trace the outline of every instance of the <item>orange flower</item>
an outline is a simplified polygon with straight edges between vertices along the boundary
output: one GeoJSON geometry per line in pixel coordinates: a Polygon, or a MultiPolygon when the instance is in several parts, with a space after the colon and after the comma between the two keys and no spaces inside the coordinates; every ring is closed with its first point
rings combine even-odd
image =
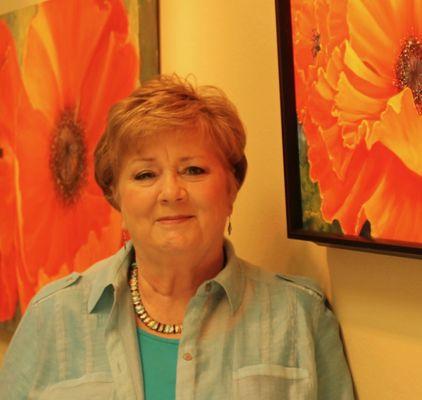
{"type": "Polygon", "coordinates": [[[405,5],[394,1],[354,0],[348,2],[347,17],[350,39],[346,41],[332,53],[326,67],[318,69],[317,78],[309,92],[309,115],[304,124],[306,136],[309,144],[309,157],[312,178],[319,183],[322,200],[322,213],[329,222],[337,218],[346,234],[359,234],[366,217],[371,224],[372,237],[421,242],[421,237],[410,225],[415,216],[420,214],[422,206],[420,195],[416,197],[414,188],[421,188],[420,156],[422,143],[420,110],[422,79],[420,68],[422,60],[421,25],[418,11],[422,6],[422,0],[411,0],[405,5]],[[399,220],[397,211],[410,202],[414,205],[406,209],[409,214],[400,214],[399,220]],[[402,182],[398,187],[393,185],[402,182]]]}
{"type": "Polygon", "coordinates": [[[0,98],[0,321],[8,320],[13,317],[18,299],[17,291],[16,266],[18,262],[18,248],[17,244],[18,238],[16,190],[15,182],[16,170],[15,147],[15,130],[17,118],[17,106],[20,100],[22,90],[15,48],[10,32],[4,22],[0,21],[0,87],[3,94],[0,98]]]}
{"type": "Polygon", "coordinates": [[[22,301],[25,306],[39,284],[38,279],[45,281],[70,270],[87,268],[91,260],[81,257],[75,262],[75,255],[93,234],[98,239],[96,252],[99,257],[104,257],[114,251],[120,244],[120,229],[115,225],[113,230],[103,230],[110,224],[111,210],[94,180],[93,169],[93,150],[105,126],[106,115],[111,105],[132,91],[136,83],[139,67],[139,57],[134,45],[129,38],[127,17],[121,0],[69,0],[42,2],[29,28],[23,62],[23,80],[33,107],[40,112],[41,118],[22,121],[17,144],[17,151],[20,167],[19,180],[22,196],[24,268],[21,274],[25,287],[25,293],[22,301]]]}

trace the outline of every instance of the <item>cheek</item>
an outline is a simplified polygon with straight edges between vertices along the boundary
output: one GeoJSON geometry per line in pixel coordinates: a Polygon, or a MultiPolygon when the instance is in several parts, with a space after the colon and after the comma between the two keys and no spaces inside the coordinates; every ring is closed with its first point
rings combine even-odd
{"type": "Polygon", "coordinates": [[[119,192],[119,202],[122,218],[125,219],[127,224],[130,224],[131,220],[142,216],[148,214],[148,211],[150,208],[151,199],[143,193],[141,191],[129,188],[125,188],[119,192]]]}
{"type": "Polygon", "coordinates": [[[231,212],[232,206],[231,196],[228,189],[227,185],[222,185],[221,182],[217,182],[217,183],[209,188],[204,195],[205,200],[204,203],[204,208],[208,208],[209,211],[213,210],[212,214],[223,217],[228,217],[231,212]]]}
{"type": "Polygon", "coordinates": [[[142,207],[142,202],[138,201],[134,201],[130,198],[126,197],[120,204],[121,210],[122,228],[129,231],[133,237],[134,232],[144,225],[144,219],[147,213],[142,207]]]}

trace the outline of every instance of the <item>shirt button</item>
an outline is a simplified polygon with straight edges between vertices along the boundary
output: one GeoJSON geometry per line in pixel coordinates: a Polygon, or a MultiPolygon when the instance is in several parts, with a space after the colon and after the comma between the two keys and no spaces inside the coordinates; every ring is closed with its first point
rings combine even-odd
{"type": "Polygon", "coordinates": [[[183,359],[186,361],[191,361],[193,359],[193,355],[192,357],[191,353],[186,353],[183,355],[183,359]]]}

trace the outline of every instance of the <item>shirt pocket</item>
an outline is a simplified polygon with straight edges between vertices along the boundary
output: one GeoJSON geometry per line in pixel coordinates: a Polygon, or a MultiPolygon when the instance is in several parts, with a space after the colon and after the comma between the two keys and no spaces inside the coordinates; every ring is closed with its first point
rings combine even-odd
{"type": "Polygon", "coordinates": [[[86,400],[110,400],[114,398],[114,384],[110,374],[106,373],[92,373],[79,378],[62,381],[46,387],[40,394],[39,400],[86,400]]]}
{"type": "Polygon", "coordinates": [[[309,374],[307,370],[302,368],[286,367],[281,365],[271,364],[258,364],[240,368],[233,373],[235,399],[240,399],[244,400],[253,399],[263,399],[267,400],[276,399],[297,400],[306,399],[306,400],[315,398],[311,395],[309,374]]]}

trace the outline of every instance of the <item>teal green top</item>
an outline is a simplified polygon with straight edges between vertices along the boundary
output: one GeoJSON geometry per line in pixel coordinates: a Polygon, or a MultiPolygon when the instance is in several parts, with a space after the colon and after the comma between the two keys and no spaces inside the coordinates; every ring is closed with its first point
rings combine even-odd
{"type": "Polygon", "coordinates": [[[141,356],[144,386],[144,392],[145,400],[175,400],[176,375],[177,360],[179,343],[179,339],[162,338],[144,331],[137,327],[137,333],[141,356]]]}

